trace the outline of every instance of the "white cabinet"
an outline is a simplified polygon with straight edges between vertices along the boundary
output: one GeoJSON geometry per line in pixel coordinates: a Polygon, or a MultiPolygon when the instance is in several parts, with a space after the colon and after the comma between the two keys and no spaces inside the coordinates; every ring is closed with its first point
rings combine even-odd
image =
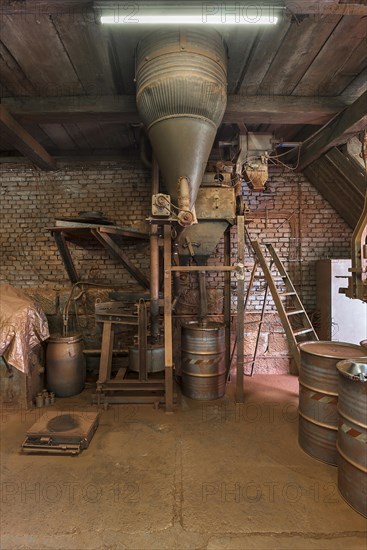
{"type": "Polygon", "coordinates": [[[346,298],[345,294],[339,294],[339,288],[347,287],[348,283],[348,268],[351,267],[351,260],[345,259],[327,259],[318,261],[316,267],[316,275],[317,285],[316,289],[317,301],[317,309],[320,314],[318,334],[319,338],[323,340],[328,340],[343,341],[357,344],[362,340],[367,338],[367,304],[359,300],[346,298]]]}

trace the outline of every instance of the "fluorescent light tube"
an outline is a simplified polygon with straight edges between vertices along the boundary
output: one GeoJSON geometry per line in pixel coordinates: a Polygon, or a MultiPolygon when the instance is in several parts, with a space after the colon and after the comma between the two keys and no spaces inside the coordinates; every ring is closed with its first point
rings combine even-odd
{"type": "Polygon", "coordinates": [[[135,25],[139,24],[144,25],[275,25],[278,21],[277,12],[274,8],[269,6],[256,7],[243,6],[236,4],[231,6],[207,2],[209,3],[203,3],[201,9],[188,8],[166,9],[166,10],[150,8],[145,5],[141,5],[132,3],[117,5],[112,8],[100,9],[101,18],[100,16],[101,23],[109,25],[135,25]]]}
{"type": "Polygon", "coordinates": [[[250,19],[244,18],[237,20],[234,16],[230,17],[228,16],[222,19],[220,16],[207,17],[205,22],[202,16],[194,15],[140,15],[137,17],[131,19],[124,16],[101,16],[101,24],[155,24],[159,25],[166,24],[187,24],[232,25],[259,25],[263,24],[268,25],[272,25],[277,23],[278,19],[277,17],[272,17],[262,16],[250,19]]]}

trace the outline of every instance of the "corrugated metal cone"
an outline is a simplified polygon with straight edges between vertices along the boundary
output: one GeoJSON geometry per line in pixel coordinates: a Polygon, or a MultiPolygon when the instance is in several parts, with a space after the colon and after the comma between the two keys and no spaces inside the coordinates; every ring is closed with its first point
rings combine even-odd
{"type": "MultiPolygon", "coordinates": [[[[174,205],[182,211],[193,209],[198,191],[215,137],[217,129],[222,119],[226,106],[227,91],[226,72],[226,50],[221,35],[212,29],[186,30],[171,28],[151,33],[139,43],[137,50],[137,107],[146,128],[168,192],[174,205]]],[[[190,224],[189,215],[185,222],[184,215],[181,219],[184,225],[190,224]]]]}

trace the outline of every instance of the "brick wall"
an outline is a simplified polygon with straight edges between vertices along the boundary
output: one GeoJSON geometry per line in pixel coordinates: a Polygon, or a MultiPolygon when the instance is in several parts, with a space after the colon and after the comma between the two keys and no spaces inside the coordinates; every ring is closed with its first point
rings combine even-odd
{"type": "MultiPolygon", "coordinates": [[[[55,216],[76,216],[79,211],[99,210],[118,225],[144,229],[146,218],[150,210],[150,175],[142,166],[137,157],[132,156],[119,162],[106,161],[60,165],[59,171],[49,173],[38,171],[29,165],[11,164],[0,165],[1,199],[1,267],[0,280],[23,288],[38,299],[48,314],[53,329],[59,328],[60,314],[70,287],[56,247],[48,229],[54,225],[55,216]]],[[[316,310],[315,293],[315,263],[317,259],[329,257],[344,258],[349,256],[351,230],[332,208],[302,175],[294,173],[285,168],[272,167],[270,178],[270,194],[251,193],[245,185],[243,191],[249,210],[247,228],[251,238],[272,242],[287,266],[310,314],[316,310]]],[[[133,278],[103,251],[92,247],[85,249],[73,245],[72,252],[77,269],[84,279],[120,285],[125,288],[135,286],[133,278]]],[[[268,371],[286,369],[288,352],[271,298],[269,297],[264,334],[261,341],[259,367],[268,371]]],[[[256,327],[257,316],[262,304],[262,289],[260,281],[257,290],[251,297],[249,308],[253,323],[246,326],[246,352],[251,353],[256,327]]],[[[89,297],[80,314],[87,313],[83,324],[89,346],[96,346],[93,316],[93,304],[96,293],[103,298],[108,297],[104,291],[88,292],[89,297]]],[[[127,251],[145,274],[149,277],[149,250],[147,245],[139,245],[127,251]]],[[[223,245],[221,241],[209,262],[222,262],[223,245]]],[[[222,278],[211,276],[208,286],[219,288],[222,278]]],[[[246,264],[248,278],[251,268],[251,257],[248,249],[246,264]]],[[[215,295],[214,300],[216,307],[221,296],[215,295]]],[[[232,252],[234,261],[237,253],[233,246],[232,252]]],[[[237,229],[232,228],[233,237],[237,229]]],[[[233,303],[235,307],[235,287],[233,303]]]]}

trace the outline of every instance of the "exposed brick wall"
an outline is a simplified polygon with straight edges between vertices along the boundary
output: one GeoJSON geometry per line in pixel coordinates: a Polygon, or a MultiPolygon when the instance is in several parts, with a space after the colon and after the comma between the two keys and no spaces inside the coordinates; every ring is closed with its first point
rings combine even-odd
{"type": "MultiPolygon", "coordinates": [[[[144,229],[146,218],[150,211],[150,176],[136,156],[117,162],[75,163],[61,166],[57,172],[41,172],[27,165],[7,164],[0,165],[1,195],[1,267],[0,280],[26,289],[39,299],[55,325],[58,313],[62,308],[70,287],[54,241],[48,229],[54,225],[55,216],[75,216],[80,211],[99,210],[118,225],[144,229]]],[[[345,258],[350,255],[351,229],[301,174],[296,174],[284,168],[272,167],[270,178],[271,194],[251,193],[245,184],[243,192],[250,209],[247,228],[252,239],[273,242],[298,288],[310,313],[316,309],[315,296],[315,263],[317,259],[329,257],[345,258]]],[[[128,286],[135,284],[133,278],[103,251],[91,247],[87,250],[74,246],[72,251],[78,272],[86,279],[128,286]]],[[[271,334],[282,332],[270,297],[268,303],[267,327],[261,347],[261,360],[285,355],[284,344],[271,334]]],[[[145,245],[140,245],[128,251],[140,269],[149,277],[149,248],[145,245]]],[[[254,315],[261,309],[262,293],[260,285],[250,300],[249,309],[254,315]]],[[[92,311],[94,302],[91,297],[85,328],[92,346],[94,325],[92,311]]],[[[222,263],[223,245],[221,241],[210,261],[211,264],[222,263]]],[[[246,336],[248,340],[247,353],[252,349],[254,326],[249,324],[246,336]]],[[[208,281],[211,287],[220,288],[222,278],[210,274],[208,281]]],[[[246,264],[248,278],[251,268],[251,258],[248,250],[246,264]]],[[[232,249],[233,262],[236,258],[235,245],[232,249]]],[[[270,371],[269,360],[264,368],[270,371]]],[[[234,242],[236,229],[232,228],[234,242]]],[[[220,301],[220,294],[214,301],[220,301]]]]}

